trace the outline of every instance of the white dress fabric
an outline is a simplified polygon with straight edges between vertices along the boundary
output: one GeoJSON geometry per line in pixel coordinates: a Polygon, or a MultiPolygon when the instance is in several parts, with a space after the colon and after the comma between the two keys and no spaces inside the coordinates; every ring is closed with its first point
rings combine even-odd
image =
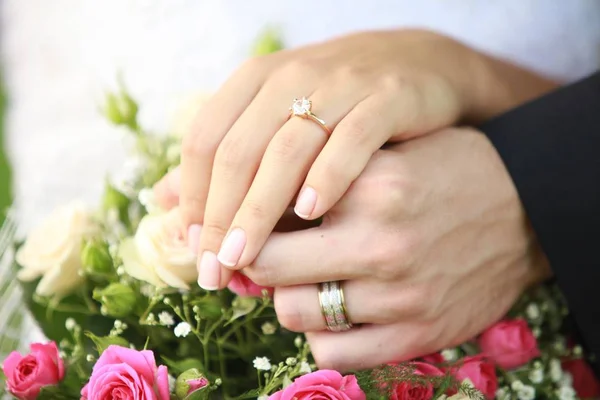
{"type": "Polygon", "coordinates": [[[192,93],[214,91],[246,57],[259,33],[268,25],[279,29],[288,48],[359,30],[407,27],[424,27],[447,33],[476,47],[517,62],[549,76],[567,81],[577,79],[597,69],[600,63],[600,0],[335,0],[329,1],[233,0],[1,0],[1,37],[3,70],[10,102],[7,114],[7,145],[14,172],[15,189],[21,223],[27,229],[58,205],[75,198],[82,198],[93,204],[98,201],[107,172],[120,170],[125,158],[124,135],[105,122],[98,110],[104,91],[115,88],[118,74],[141,104],[141,120],[144,126],[156,131],[166,131],[178,105],[192,93]]]}

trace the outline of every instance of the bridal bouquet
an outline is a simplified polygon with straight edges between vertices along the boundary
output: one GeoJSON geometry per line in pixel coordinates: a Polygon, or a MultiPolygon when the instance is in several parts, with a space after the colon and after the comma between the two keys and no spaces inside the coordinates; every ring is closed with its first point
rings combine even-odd
{"type": "MultiPolygon", "coordinates": [[[[585,361],[582,348],[567,334],[568,311],[556,287],[541,286],[524,295],[506,318],[465,344],[407,362],[390,363],[371,370],[346,373],[316,369],[308,345],[301,336],[279,327],[271,299],[272,289],[257,286],[242,274],[237,274],[227,290],[210,293],[197,287],[196,259],[183,240],[178,208],[164,212],[153,202],[151,186],[180,162],[179,135],[151,135],[138,124],[138,104],[124,91],[107,96],[104,112],[110,121],[129,130],[136,146],[123,175],[108,180],[100,209],[92,210],[77,201],[59,208],[22,243],[17,243],[14,264],[24,289],[24,302],[48,340],[32,344],[25,355],[14,350],[2,363],[3,389],[16,399],[134,399],[138,400],[261,399],[326,399],[353,400],[376,399],[551,399],[566,400],[599,396],[600,389],[585,361]]],[[[262,49],[277,48],[271,44],[262,49]]]]}

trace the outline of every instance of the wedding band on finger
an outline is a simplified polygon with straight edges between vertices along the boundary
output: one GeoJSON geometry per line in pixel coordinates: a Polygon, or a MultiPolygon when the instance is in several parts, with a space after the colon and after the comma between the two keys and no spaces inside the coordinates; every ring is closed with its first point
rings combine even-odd
{"type": "Polygon", "coordinates": [[[327,329],[333,332],[340,332],[350,330],[353,326],[348,317],[345,303],[343,290],[339,281],[332,281],[328,282],[319,283],[319,289],[318,293],[321,310],[326,322],[327,329]]]}
{"type": "Polygon", "coordinates": [[[321,126],[321,128],[325,130],[328,135],[330,135],[331,131],[327,125],[323,120],[319,118],[311,111],[312,107],[312,102],[305,97],[294,100],[290,109],[290,118],[295,116],[300,117],[305,119],[309,119],[321,126]]]}

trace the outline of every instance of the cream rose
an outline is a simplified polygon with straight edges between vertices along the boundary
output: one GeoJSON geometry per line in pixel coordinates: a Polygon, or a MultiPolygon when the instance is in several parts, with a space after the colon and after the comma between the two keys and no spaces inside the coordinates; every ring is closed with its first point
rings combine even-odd
{"type": "Polygon", "coordinates": [[[41,225],[30,233],[26,241],[16,254],[16,260],[22,268],[19,272],[18,278],[23,281],[32,281],[38,278],[42,277],[36,289],[37,294],[43,296],[63,296],[68,294],[81,283],[83,279],[79,273],[82,266],[81,257],[82,244],[85,239],[94,235],[98,230],[98,226],[83,203],[79,202],[73,202],[55,210],[41,225]]]}
{"type": "Polygon", "coordinates": [[[197,280],[196,257],[188,247],[182,235],[181,222],[179,209],[176,207],[168,212],[156,215],[152,214],[146,215],[141,221],[134,237],[127,238],[121,243],[119,251],[125,271],[134,278],[147,282],[157,287],[164,287],[168,286],[183,289],[189,289],[188,283],[197,280]]]}

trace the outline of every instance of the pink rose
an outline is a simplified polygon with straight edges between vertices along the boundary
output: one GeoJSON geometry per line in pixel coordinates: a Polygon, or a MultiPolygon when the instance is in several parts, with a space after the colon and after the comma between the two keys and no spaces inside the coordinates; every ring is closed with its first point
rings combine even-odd
{"type": "Polygon", "coordinates": [[[332,370],[318,370],[318,371],[299,377],[290,385],[284,389],[270,396],[268,400],[307,400],[311,399],[334,400],[366,400],[366,396],[359,386],[354,375],[342,376],[339,372],[332,370]]]}
{"type": "Polygon", "coordinates": [[[81,391],[82,400],[101,400],[111,398],[117,399],[154,400],[169,400],[170,398],[167,367],[163,366],[157,368],[152,350],[138,351],[115,345],[110,345],[102,354],[94,366],[89,382],[81,391]]]}
{"type": "Polygon", "coordinates": [[[573,379],[573,387],[577,394],[581,398],[596,398],[600,396],[600,385],[589,365],[582,359],[577,359],[573,360],[565,361],[561,364],[563,369],[571,374],[573,379]]]}
{"type": "Polygon", "coordinates": [[[262,297],[262,291],[266,289],[271,297],[273,293],[273,288],[264,287],[258,285],[246,276],[238,272],[235,272],[228,286],[229,290],[241,296],[246,297],[262,297]]]}
{"type": "Polygon", "coordinates": [[[24,356],[14,350],[5,360],[2,367],[6,379],[6,383],[8,391],[17,398],[21,400],[25,400],[36,399],[43,386],[57,385],[64,377],[64,364],[59,355],[58,349],[54,341],[46,344],[36,343],[30,345],[30,353],[24,356]]]}
{"type": "Polygon", "coordinates": [[[481,392],[487,398],[494,399],[498,384],[495,367],[493,363],[487,361],[481,356],[475,356],[473,357],[466,357],[459,362],[460,367],[458,369],[454,374],[455,378],[462,383],[465,379],[469,379],[473,386],[481,392]]]}
{"type": "Polygon", "coordinates": [[[502,321],[494,325],[483,332],[478,341],[482,354],[504,369],[513,369],[524,365],[534,358],[540,355],[536,339],[533,334],[526,321],[522,319],[516,319],[502,321]]]}
{"type": "Polygon", "coordinates": [[[442,364],[446,363],[446,361],[441,354],[441,353],[437,352],[439,353],[432,353],[428,355],[421,357],[422,360],[426,363],[436,365],[442,364]]]}
{"type": "MultiPolygon", "coordinates": [[[[424,384],[420,385],[412,384],[409,382],[402,382],[395,385],[390,396],[390,400],[428,400],[433,398],[434,392],[434,387],[430,384],[424,384]]],[[[431,364],[420,362],[412,362],[408,365],[414,369],[414,375],[431,376],[442,376],[443,372],[439,369],[431,364]]]]}

